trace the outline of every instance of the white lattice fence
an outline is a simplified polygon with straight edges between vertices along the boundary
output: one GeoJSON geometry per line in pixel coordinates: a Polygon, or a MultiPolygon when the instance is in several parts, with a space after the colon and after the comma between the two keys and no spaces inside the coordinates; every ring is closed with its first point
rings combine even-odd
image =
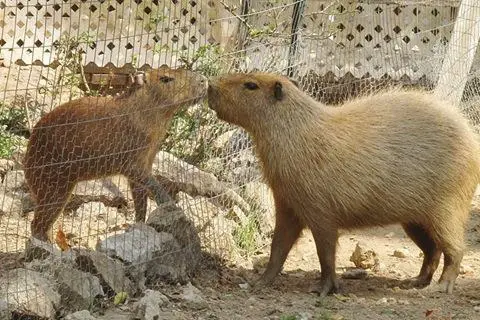
{"type": "Polygon", "coordinates": [[[218,3],[212,1],[192,0],[188,1],[154,0],[147,1],[137,0],[97,1],[51,1],[47,0],[33,1],[23,1],[7,0],[0,2],[0,26],[2,30],[0,38],[0,51],[5,61],[18,62],[25,64],[38,64],[49,65],[55,59],[54,44],[64,35],[71,37],[83,36],[88,44],[85,48],[85,64],[92,62],[101,67],[111,62],[117,67],[133,61],[141,65],[146,64],[155,65],[159,63],[174,63],[180,52],[193,51],[203,44],[218,42],[225,42],[222,38],[227,37],[223,30],[234,30],[224,26],[235,21],[222,21],[217,24],[208,22],[213,18],[221,17],[224,13],[218,3]]]}

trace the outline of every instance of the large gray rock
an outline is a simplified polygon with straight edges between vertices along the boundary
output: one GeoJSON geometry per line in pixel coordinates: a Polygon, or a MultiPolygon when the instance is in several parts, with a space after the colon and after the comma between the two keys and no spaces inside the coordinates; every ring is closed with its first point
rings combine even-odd
{"type": "Polygon", "coordinates": [[[125,233],[112,236],[98,243],[97,250],[105,253],[112,257],[116,257],[129,264],[128,271],[137,278],[145,272],[147,279],[153,279],[160,278],[174,282],[183,282],[187,278],[186,269],[186,258],[179,244],[176,240],[173,235],[165,232],[157,232],[154,228],[144,224],[140,223],[128,228],[125,233]]]}
{"type": "Polygon", "coordinates": [[[70,310],[79,310],[89,308],[94,302],[97,297],[105,295],[98,278],[90,273],[83,272],[79,270],[75,269],[68,265],[62,265],[57,267],[54,273],[56,278],[59,283],[59,291],[61,295],[63,304],[70,310]]]}
{"type": "Polygon", "coordinates": [[[200,290],[194,286],[189,282],[182,288],[182,292],[180,296],[180,297],[183,301],[182,302],[187,308],[201,310],[199,309],[204,309],[208,307],[208,302],[204,299],[202,294],[200,290]]]}
{"type": "MultiPolygon", "coordinates": [[[[45,242],[31,236],[26,242],[25,255],[25,259],[27,262],[31,261],[35,259],[40,260],[47,259],[59,261],[73,261],[76,257],[74,250],[60,251],[53,243],[45,242]]],[[[51,263],[50,261],[46,263],[51,263]]]]}
{"type": "Polygon", "coordinates": [[[41,318],[54,319],[56,311],[60,306],[61,298],[55,287],[54,283],[50,280],[44,277],[41,273],[23,268],[17,268],[4,273],[0,279],[0,301],[7,301],[9,310],[15,311],[21,314],[25,314],[34,315],[41,318]]]}
{"type": "Polygon", "coordinates": [[[135,294],[137,290],[136,285],[130,280],[125,266],[121,261],[112,258],[102,252],[83,250],[78,250],[78,255],[76,259],[77,267],[82,271],[96,275],[100,277],[106,285],[116,293],[125,292],[131,296],[135,294]]]}
{"type": "MultiPolygon", "coordinates": [[[[201,257],[201,242],[197,230],[192,222],[192,220],[186,216],[182,210],[177,208],[174,210],[169,210],[167,211],[162,208],[158,208],[151,212],[147,219],[146,224],[154,228],[158,232],[172,234],[175,239],[181,248],[179,252],[174,254],[173,256],[179,255],[178,259],[181,260],[180,254],[188,262],[185,267],[187,275],[193,275],[195,272],[201,257]]],[[[181,203],[179,205],[181,208],[181,203]]]]}
{"type": "Polygon", "coordinates": [[[146,289],[144,295],[135,305],[134,308],[135,315],[135,319],[142,320],[154,320],[161,319],[161,308],[169,303],[169,299],[164,295],[160,292],[148,289],[146,289]]]}

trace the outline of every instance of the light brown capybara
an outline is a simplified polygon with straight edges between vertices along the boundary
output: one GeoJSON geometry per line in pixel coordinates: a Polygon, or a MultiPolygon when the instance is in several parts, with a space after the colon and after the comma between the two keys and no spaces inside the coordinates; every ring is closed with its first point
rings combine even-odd
{"type": "Polygon", "coordinates": [[[338,286],[335,270],[335,255],[339,229],[351,229],[400,223],[408,235],[425,254],[419,276],[405,281],[405,287],[424,287],[429,285],[438,266],[441,254],[444,253],[444,267],[439,282],[446,292],[452,293],[463,255],[464,245],[464,230],[472,198],[480,178],[480,149],[475,135],[461,114],[453,107],[429,94],[418,91],[393,90],[352,100],[339,107],[328,107],[317,102],[296,87],[288,78],[270,73],[239,73],[209,79],[208,102],[219,118],[242,127],[251,134],[262,168],[264,177],[273,191],[276,209],[276,222],[268,266],[255,286],[263,286],[272,282],[281,269],[291,248],[303,228],[307,227],[312,231],[321,267],[321,279],[314,289],[323,297],[337,290],[338,286]]]}
{"type": "Polygon", "coordinates": [[[36,203],[34,218],[31,225],[32,236],[41,240],[52,240],[50,233],[53,224],[60,214],[77,182],[120,174],[126,176],[129,180],[136,213],[135,217],[136,221],[145,221],[148,192],[151,191],[158,206],[172,199],[150,173],[154,158],[164,138],[172,118],[180,107],[193,105],[203,99],[207,91],[207,79],[200,74],[184,69],[171,69],[165,65],[136,76],[134,82],[136,89],[129,93],[119,97],[85,97],[65,103],[43,116],[34,127],[30,137],[24,161],[25,178],[36,203]]]}

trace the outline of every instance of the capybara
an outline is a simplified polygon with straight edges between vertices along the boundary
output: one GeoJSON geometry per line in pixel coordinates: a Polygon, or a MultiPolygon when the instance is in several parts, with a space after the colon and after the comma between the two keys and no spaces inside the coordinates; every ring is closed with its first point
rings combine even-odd
{"type": "Polygon", "coordinates": [[[275,196],[276,222],[268,266],[256,285],[263,286],[271,283],[281,269],[290,250],[303,228],[308,227],[312,231],[321,267],[321,281],[313,286],[322,298],[337,290],[338,286],[335,270],[335,255],[339,229],[346,230],[374,226],[401,224],[407,234],[425,254],[419,276],[404,282],[406,287],[424,287],[429,285],[443,251],[444,267],[439,282],[447,293],[452,293],[463,255],[464,245],[464,230],[473,196],[479,180],[480,151],[475,135],[461,114],[452,106],[425,92],[396,89],[374,95],[357,98],[337,107],[322,105],[297,88],[288,78],[270,73],[240,73],[221,76],[209,81],[208,97],[209,105],[219,118],[246,129],[252,136],[265,179],[275,196]]]}
{"type": "Polygon", "coordinates": [[[207,79],[199,74],[182,68],[172,69],[164,65],[132,78],[135,89],[122,96],[116,97],[82,97],[59,106],[43,116],[33,128],[29,141],[24,161],[25,178],[36,204],[34,216],[31,226],[32,236],[43,241],[52,240],[50,233],[53,224],[60,214],[77,182],[120,174],[128,178],[134,202],[136,221],[145,221],[146,214],[148,191],[152,193],[158,206],[172,199],[151,174],[151,170],[154,158],[164,138],[170,122],[179,107],[192,105],[203,99],[207,91],[207,79]]]}

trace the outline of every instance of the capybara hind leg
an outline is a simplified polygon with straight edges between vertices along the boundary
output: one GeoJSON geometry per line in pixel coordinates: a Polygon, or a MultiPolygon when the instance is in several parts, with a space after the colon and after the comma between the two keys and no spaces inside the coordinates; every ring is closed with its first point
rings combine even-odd
{"type": "Polygon", "coordinates": [[[58,184],[56,185],[47,185],[42,191],[46,193],[36,195],[37,202],[34,212],[34,217],[31,224],[31,232],[33,237],[43,241],[52,241],[53,235],[50,233],[54,223],[61,213],[66,203],[73,188],[73,185],[66,185],[58,184]]]}
{"type": "Polygon", "coordinates": [[[429,285],[435,272],[438,267],[441,255],[441,251],[429,231],[420,225],[416,224],[402,224],[403,227],[406,233],[422,251],[424,255],[423,263],[420,272],[418,276],[404,281],[402,287],[406,289],[413,288],[422,288],[429,285]]]}
{"type": "Polygon", "coordinates": [[[452,293],[453,291],[456,279],[458,276],[460,269],[461,262],[463,258],[463,251],[464,245],[463,240],[464,236],[464,232],[461,226],[455,225],[457,226],[450,226],[451,228],[456,230],[454,232],[445,234],[443,238],[441,239],[442,243],[442,248],[444,256],[444,265],[442,273],[439,280],[440,285],[444,288],[446,293],[452,293]]]}
{"type": "Polygon", "coordinates": [[[450,294],[453,293],[454,285],[459,273],[460,267],[461,262],[463,257],[463,250],[450,250],[452,249],[444,251],[444,267],[441,276],[439,280],[440,285],[445,289],[445,292],[450,294]]]}
{"type": "Polygon", "coordinates": [[[138,222],[145,222],[147,208],[148,194],[147,189],[144,187],[130,180],[129,183],[131,190],[134,203],[135,211],[135,221],[138,222]]]}
{"type": "Polygon", "coordinates": [[[325,230],[319,231],[312,228],[312,232],[314,239],[321,268],[321,275],[320,282],[312,286],[310,291],[319,293],[320,298],[325,298],[328,294],[337,292],[339,288],[335,270],[335,257],[338,234],[337,230],[325,230]]]}
{"type": "Polygon", "coordinates": [[[303,223],[295,216],[293,211],[276,203],[276,222],[271,247],[269,262],[265,271],[255,285],[257,289],[270,284],[281,270],[286,259],[294,243],[295,243],[304,227],[303,223]]]}

